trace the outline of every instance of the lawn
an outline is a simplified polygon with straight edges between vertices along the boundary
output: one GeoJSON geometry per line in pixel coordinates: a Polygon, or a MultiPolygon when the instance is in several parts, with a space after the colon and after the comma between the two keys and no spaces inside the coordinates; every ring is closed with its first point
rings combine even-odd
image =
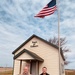
{"type": "Polygon", "coordinates": [[[64,74],[66,75],[75,75],[75,73],[69,73],[71,72],[64,74]]]}
{"type": "MultiPolygon", "coordinates": [[[[0,75],[12,75],[13,73],[12,69],[11,71],[8,71],[0,72],[0,75]]],[[[75,75],[75,71],[71,72],[65,72],[65,75],[75,75]]]]}
{"type": "Polygon", "coordinates": [[[75,71],[71,71],[73,72],[69,71],[64,73],[66,74],[64,75],[75,75],[75,71]]]}
{"type": "Polygon", "coordinates": [[[0,75],[12,75],[12,71],[6,71],[4,72],[0,72],[0,75]]]}

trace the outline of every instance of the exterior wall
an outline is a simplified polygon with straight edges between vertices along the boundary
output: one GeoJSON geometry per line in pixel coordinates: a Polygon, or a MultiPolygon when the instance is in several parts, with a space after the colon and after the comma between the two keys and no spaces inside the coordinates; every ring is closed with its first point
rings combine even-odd
{"type": "Polygon", "coordinates": [[[14,71],[13,75],[18,75],[20,70],[20,61],[14,60],[14,71]]]}
{"type": "MultiPolygon", "coordinates": [[[[33,52],[40,56],[40,57],[44,59],[44,60],[43,64],[41,61],[39,64],[39,75],[42,71],[42,67],[46,66],[47,68],[47,72],[51,75],[59,75],[59,61],[58,50],[55,48],[51,46],[36,38],[32,38],[34,39],[31,39],[28,43],[15,53],[15,56],[17,54],[24,49],[24,48],[33,52]],[[37,41],[37,43],[38,47],[31,47],[32,43],[32,41],[37,41]]],[[[17,72],[16,70],[15,72],[17,72]]],[[[62,59],[62,58],[61,57],[61,59],[62,59]]],[[[16,63],[15,62],[15,64],[16,64],[16,63]]]]}
{"type": "Polygon", "coordinates": [[[64,63],[63,59],[61,58],[63,57],[60,57],[61,61],[60,59],[61,63],[61,75],[65,75],[64,63]]]}
{"type": "MultiPolygon", "coordinates": [[[[13,61],[15,61],[14,64],[14,68],[13,75],[21,75],[19,73],[20,71],[20,61],[16,60],[13,61]]],[[[24,61],[22,61],[21,72],[21,74],[22,75],[24,67],[27,63],[24,61]]]]}

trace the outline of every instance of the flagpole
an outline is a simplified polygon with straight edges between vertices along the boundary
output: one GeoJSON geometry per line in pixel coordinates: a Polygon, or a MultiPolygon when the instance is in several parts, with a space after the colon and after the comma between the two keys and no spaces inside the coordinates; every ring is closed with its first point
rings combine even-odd
{"type": "Polygon", "coordinates": [[[57,8],[58,21],[58,45],[59,57],[59,75],[61,75],[61,66],[60,53],[60,12],[58,6],[58,0],[56,0],[57,8]]]}
{"type": "Polygon", "coordinates": [[[59,42],[58,46],[58,50],[59,54],[58,52],[59,56],[59,75],[61,75],[61,70],[60,57],[61,56],[60,53],[60,15],[58,7],[58,3],[57,0],[50,0],[52,1],[48,3],[47,6],[42,9],[35,17],[44,18],[46,16],[53,14],[56,9],[56,5],[57,3],[57,7],[58,19],[58,44],[59,42]],[[54,6],[55,6],[55,7],[54,8],[54,6]],[[44,12],[44,10],[45,10],[45,11],[44,12]],[[49,13],[49,11],[50,11],[50,12],[49,13]]]}

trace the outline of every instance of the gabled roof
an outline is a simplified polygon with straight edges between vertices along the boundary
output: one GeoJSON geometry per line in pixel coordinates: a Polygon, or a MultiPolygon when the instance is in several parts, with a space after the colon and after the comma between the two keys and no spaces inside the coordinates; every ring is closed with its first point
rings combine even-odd
{"type": "Polygon", "coordinates": [[[15,59],[25,52],[27,53],[36,60],[41,61],[45,61],[43,59],[36,54],[26,49],[23,49],[21,52],[14,56],[14,60],[15,59]]]}
{"type": "MultiPolygon", "coordinates": [[[[33,34],[33,35],[22,44],[16,49],[12,52],[12,54],[16,53],[18,50],[31,40],[31,39],[35,37],[40,40],[53,47],[57,49],[58,49],[58,46],[55,45],[39,37],[33,34]]],[[[66,59],[64,58],[62,50],[60,52],[63,59],[64,60],[66,59]]]]}

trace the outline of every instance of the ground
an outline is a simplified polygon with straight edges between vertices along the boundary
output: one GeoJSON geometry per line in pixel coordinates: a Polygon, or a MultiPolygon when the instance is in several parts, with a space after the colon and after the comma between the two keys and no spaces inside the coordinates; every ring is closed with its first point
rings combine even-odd
{"type": "Polygon", "coordinates": [[[75,75],[75,70],[72,70],[69,69],[65,70],[65,75],[75,75]]]}
{"type": "MultiPolygon", "coordinates": [[[[6,67],[0,67],[0,75],[12,75],[13,73],[13,68],[9,67],[5,68],[6,67]]],[[[71,70],[67,69],[69,70],[65,70],[65,75],[75,75],[75,70],[71,70]]]]}
{"type": "Polygon", "coordinates": [[[2,67],[0,67],[0,75],[12,75],[13,69],[9,67],[8,68],[2,67]]]}

